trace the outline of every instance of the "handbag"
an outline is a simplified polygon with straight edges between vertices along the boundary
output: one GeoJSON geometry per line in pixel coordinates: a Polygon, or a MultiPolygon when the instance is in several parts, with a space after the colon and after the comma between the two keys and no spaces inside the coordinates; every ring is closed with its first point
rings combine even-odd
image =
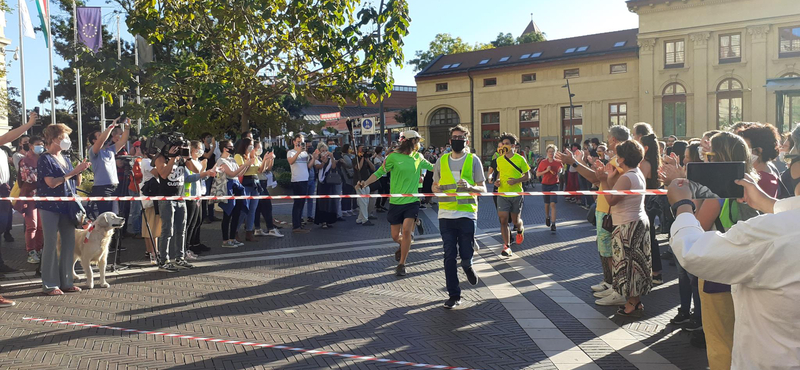
{"type": "Polygon", "coordinates": [[[591,225],[596,227],[597,223],[596,212],[596,202],[590,206],[590,208],[587,213],[587,220],[591,225]]]}
{"type": "Polygon", "coordinates": [[[610,233],[613,233],[615,227],[613,223],[612,215],[608,214],[603,217],[602,224],[602,228],[610,233]]]}

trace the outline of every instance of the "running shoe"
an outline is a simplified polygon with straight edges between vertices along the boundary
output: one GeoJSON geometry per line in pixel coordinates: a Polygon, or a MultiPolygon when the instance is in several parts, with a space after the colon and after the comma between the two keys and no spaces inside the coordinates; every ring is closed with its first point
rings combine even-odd
{"type": "Polygon", "coordinates": [[[189,260],[196,260],[200,257],[192,251],[191,250],[187,250],[189,251],[186,251],[186,259],[189,260]]]}
{"type": "Polygon", "coordinates": [[[703,329],[702,321],[698,318],[692,317],[689,321],[683,328],[683,330],[690,332],[698,331],[703,329]]]}
{"type": "Polygon", "coordinates": [[[600,283],[596,285],[591,286],[590,289],[595,292],[601,292],[611,288],[611,285],[603,281],[603,282],[600,283]]]}
{"type": "Polygon", "coordinates": [[[604,298],[610,295],[614,292],[614,290],[609,288],[603,291],[595,292],[593,294],[594,297],[599,299],[604,298]]]}
{"type": "Polygon", "coordinates": [[[399,247],[395,253],[395,260],[399,262],[401,258],[401,250],[399,247]]]}
{"type": "Polygon", "coordinates": [[[406,276],[407,272],[406,271],[405,265],[401,264],[396,267],[396,276],[406,276]]]}
{"type": "Polygon", "coordinates": [[[16,302],[12,300],[0,296],[0,308],[4,308],[11,307],[16,305],[16,302]]]}
{"type": "Polygon", "coordinates": [[[194,265],[193,265],[184,259],[180,259],[176,261],[174,265],[179,268],[188,269],[193,269],[194,267],[194,265]]]}
{"type": "Polygon", "coordinates": [[[546,223],[546,226],[549,226],[547,227],[551,226],[551,220],[548,216],[546,219],[545,225],[546,223]]]}
{"type": "Polygon", "coordinates": [[[154,253],[149,253],[148,256],[151,265],[154,266],[158,265],[158,260],[157,262],[156,254],[154,253]]]}
{"type": "Polygon", "coordinates": [[[28,253],[27,262],[27,263],[32,264],[36,264],[40,263],[40,259],[36,251],[31,251],[28,253]]]}
{"type": "Polygon", "coordinates": [[[617,306],[624,305],[628,300],[615,291],[612,290],[612,293],[606,297],[596,300],[594,304],[601,306],[617,306]]]}
{"type": "Polygon", "coordinates": [[[243,246],[245,245],[244,243],[239,241],[235,239],[234,238],[233,243],[237,245],[237,247],[243,246]]]}
{"type": "Polygon", "coordinates": [[[170,262],[167,262],[159,266],[158,270],[163,272],[167,272],[171,273],[178,272],[179,270],[174,264],[170,262]]]}
{"type": "Polygon", "coordinates": [[[422,219],[417,218],[415,222],[416,222],[416,226],[418,234],[420,235],[424,235],[425,232],[423,224],[421,220],[422,219]]]}
{"type": "Polygon", "coordinates": [[[556,224],[554,221],[551,226],[551,232],[556,232],[556,224]]]}
{"type": "Polygon", "coordinates": [[[524,226],[520,225],[520,226],[517,231],[516,235],[516,239],[515,241],[517,245],[521,245],[523,243],[524,239],[524,226]]]}
{"type": "Polygon", "coordinates": [[[262,229],[256,229],[254,233],[255,236],[269,236],[269,234],[262,229]]]}
{"type": "Polygon", "coordinates": [[[444,304],[444,308],[451,309],[452,309],[456,306],[460,305],[462,302],[460,298],[449,298],[444,304]]]}
{"type": "Polygon", "coordinates": [[[683,312],[685,311],[678,310],[678,314],[673,318],[670,321],[671,324],[676,325],[681,325],[690,322],[691,318],[691,315],[687,312],[683,312]]]}
{"type": "Polygon", "coordinates": [[[501,255],[505,257],[511,257],[513,254],[513,252],[510,247],[506,246],[504,246],[503,251],[502,249],[501,255]]]}
{"type": "Polygon", "coordinates": [[[463,269],[467,278],[468,282],[473,286],[477,284],[479,280],[475,272],[473,267],[469,266],[471,267],[464,267],[463,269]]]}
{"type": "Polygon", "coordinates": [[[280,238],[284,237],[284,235],[280,233],[278,229],[276,228],[269,230],[269,232],[267,234],[268,236],[280,238]]]}

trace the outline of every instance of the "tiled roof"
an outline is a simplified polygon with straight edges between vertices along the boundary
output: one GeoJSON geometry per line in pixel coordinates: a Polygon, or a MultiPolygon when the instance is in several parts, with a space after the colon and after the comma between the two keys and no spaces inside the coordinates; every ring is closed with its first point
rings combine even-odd
{"type": "Polygon", "coordinates": [[[556,40],[510,46],[441,56],[419,73],[415,77],[425,77],[458,73],[463,73],[470,69],[475,71],[513,66],[558,61],[571,61],[575,59],[614,53],[634,52],[638,51],[637,39],[638,29],[625,30],[556,40]]]}

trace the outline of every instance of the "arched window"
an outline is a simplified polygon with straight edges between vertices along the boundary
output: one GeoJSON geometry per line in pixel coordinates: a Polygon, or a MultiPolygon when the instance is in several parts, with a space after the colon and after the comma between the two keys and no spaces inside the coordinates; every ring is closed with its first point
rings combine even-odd
{"type": "Polygon", "coordinates": [[[460,122],[459,115],[453,109],[449,108],[440,108],[434,112],[430,119],[430,126],[437,126],[441,125],[452,126],[458,125],[460,122]]]}
{"type": "Polygon", "coordinates": [[[666,137],[673,135],[680,137],[686,137],[686,90],[680,83],[672,83],[664,88],[662,102],[662,114],[663,136],[666,137]]]}
{"type": "Polygon", "coordinates": [[[717,129],[728,127],[743,120],[743,99],[742,84],[736,79],[731,78],[722,81],[717,88],[717,129]]]}
{"type": "Polygon", "coordinates": [[[780,77],[783,78],[795,78],[800,77],[800,74],[795,73],[791,72],[793,73],[788,73],[780,77]]]}

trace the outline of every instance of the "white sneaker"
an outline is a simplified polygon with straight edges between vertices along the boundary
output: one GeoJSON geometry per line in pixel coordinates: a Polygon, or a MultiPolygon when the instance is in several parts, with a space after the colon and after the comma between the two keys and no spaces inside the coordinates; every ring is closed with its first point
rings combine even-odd
{"type": "Polygon", "coordinates": [[[284,235],[280,233],[278,229],[272,229],[265,235],[270,236],[280,238],[284,237],[284,235]]]}
{"type": "Polygon", "coordinates": [[[240,246],[231,241],[224,241],[221,246],[223,247],[221,248],[236,248],[240,246]]]}
{"type": "Polygon", "coordinates": [[[186,253],[186,260],[196,260],[200,257],[193,252],[189,250],[187,250],[186,253]]]}
{"type": "Polygon", "coordinates": [[[595,301],[596,305],[605,306],[619,306],[625,304],[627,301],[627,299],[619,294],[615,291],[612,291],[612,293],[606,297],[599,299],[595,301]]]}
{"type": "Polygon", "coordinates": [[[610,288],[603,291],[593,293],[593,296],[597,298],[604,298],[612,294],[615,291],[611,288],[610,288]]]}
{"type": "Polygon", "coordinates": [[[263,231],[263,229],[256,229],[254,235],[257,236],[268,236],[269,234],[263,231]]]}
{"type": "Polygon", "coordinates": [[[603,281],[603,282],[600,283],[596,285],[591,286],[591,290],[595,292],[601,292],[611,288],[611,285],[603,281]]]}
{"type": "Polygon", "coordinates": [[[238,247],[246,245],[245,244],[234,239],[234,240],[231,241],[238,247]]]}

